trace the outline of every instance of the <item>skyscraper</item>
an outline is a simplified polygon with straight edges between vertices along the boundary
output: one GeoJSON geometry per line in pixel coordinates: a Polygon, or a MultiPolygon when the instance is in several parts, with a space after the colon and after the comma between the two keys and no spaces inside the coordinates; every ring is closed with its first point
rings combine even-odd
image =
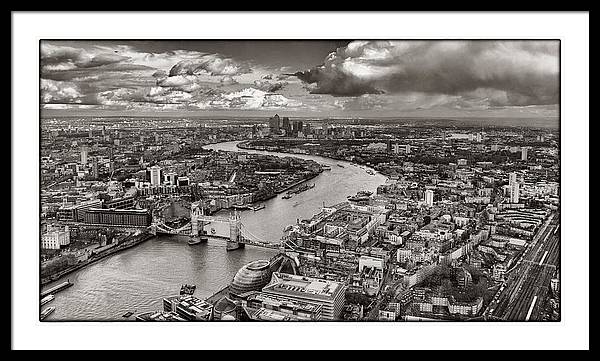
{"type": "Polygon", "coordinates": [[[434,194],[433,190],[429,189],[428,188],[425,192],[425,202],[427,206],[433,206],[433,198],[434,194]]]}
{"type": "Polygon", "coordinates": [[[522,151],[521,158],[522,161],[527,161],[527,156],[528,148],[524,147],[520,150],[522,151]]]}
{"type": "Polygon", "coordinates": [[[305,123],[307,124],[303,124],[303,126],[302,133],[306,135],[311,134],[311,130],[310,123],[305,123]]]}
{"type": "Polygon", "coordinates": [[[515,183],[517,183],[517,176],[516,172],[511,172],[509,175],[509,186],[511,186],[515,183]]]}
{"type": "Polygon", "coordinates": [[[513,172],[509,174],[510,199],[510,203],[519,203],[519,184],[517,180],[517,176],[516,172],[513,172]]]}
{"type": "Polygon", "coordinates": [[[283,117],[282,122],[282,127],[285,131],[286,132],[286,136],[290,136],[292,131],[290,122],[289,117],[283,117]]]}
{"type": "Polygon", "coordinates": [[[92,175],[94,179],[98,179],[99,175],[99,171],[98,167],[99,167],[98,161],[98,157],[93,157],[92,162],[92,175]]]}
{"type": "Polygon", "coordinates": [[[269,123],[270,133],[273,134],[277,134],[279,133],[280,125],[280,119],[277,113],[275,116],[269,118],[269,123]]]}
{"type": "Polygon", "coordinates": [[[156,165],[150,168],[150,180],[152,185],[155,186],[159,186],[162,182],[161,183],[162,176],[161,178],[162,168],[156,165]]]}
{"type": "Polygon", "coordinates": [[[80,158],[82,166],[87,164],[88,154],[88,147],[84,145],[84,146],[81,147],[81,151],[80,155],[81,159],[80,158]]]}
{"type": "Polygon", "coordinates": [[[510,191],[510,202],[513,203],[519,203],[519,183],[516,182],[511,186],[510,191]]]}
{"type": "Polygon", "coordinates": [[[293,121],[292,126],[292,133],[295,137],[296,136],[303,131],[303,122],[301,121],[293,121]]]}

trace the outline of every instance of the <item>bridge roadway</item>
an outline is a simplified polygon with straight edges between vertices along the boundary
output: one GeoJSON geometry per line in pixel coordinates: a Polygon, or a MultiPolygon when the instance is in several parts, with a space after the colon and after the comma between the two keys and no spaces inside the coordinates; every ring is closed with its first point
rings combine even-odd
{"type": "MultiPolygon", "coordinates": [[[[267,242],[254,235],[240,222],[239,224],[240,236],[238,242],[248,245],[273,249],[282,249],[284,244],[282,242],[276,243],[267,242]]],[[[158,233],[176,235],[184,235],[191,236],[191,221],[176,229],[172,228],[161,222],[155,222],[153,225],[158,233]]],[[[207,224],[214,222],[230,223],[231,219],[223,217],[209,216],[202,216],[200,219],[207,224]]],[[[215,239],[230,239],[226,236],[211,235],[209,234],[208,236],[215,239]]]]}
{"type": "Polygon", "coordinates": [[[542,226],[526,249],[522,257],[513,268],[505,282],[488,306],[485,312],[486,317],[490,320],[519,321],[540,321],[544,301],[549,288],[550,282],[560,264],[560,233],[558,229],[560,224],[560,217],[557,213],[553,213],[542,226]]]}

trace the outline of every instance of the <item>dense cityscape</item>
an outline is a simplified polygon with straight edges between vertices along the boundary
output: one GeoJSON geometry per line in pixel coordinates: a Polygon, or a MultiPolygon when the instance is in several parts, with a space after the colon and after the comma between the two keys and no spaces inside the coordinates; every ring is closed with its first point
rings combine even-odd
{"type": "MultiPolygon", "coordinates": [[[[150,321],[253,321],[404,321],[427,320],[477,321],[560,321],[560,135],[556,119],[543,123],[464,118],[318,118],[286,116],[282,113],[264,117],[120,117],[82,116],[42,118],[40,131],[41,237],[40,244],[41,318],[49,321],[75,318],[150,321]],[[191,279],[166,277],[155,284],[156,292],[145,294],[143,288],[135,290],[142,301],[119,304],[122,309],[96,313],[90,309],[106,307],[111,300],[91,304],[78,315],[66,306],[87,271],[91,273],[114,259],[141,252],[152,244],[169,244],[183,252],[199,252],[205,246],[219,249],[203,262],[228,264],[210,288],[191,279]],[[336,177],[352,184],[347,188],[330,186],[336,177]]],[[[157,257],[169,257],[157,249],[157,257]]],[[[119,293],[134,292],[124,287],[119,293]]]]}
{"type": "Polygon", "coordinates": [[[259,11],[11,12],[11,247],[11,349],[16,350],[492,350],[589,350],[589,55],[589,11],[545,12],[259,11]]]}

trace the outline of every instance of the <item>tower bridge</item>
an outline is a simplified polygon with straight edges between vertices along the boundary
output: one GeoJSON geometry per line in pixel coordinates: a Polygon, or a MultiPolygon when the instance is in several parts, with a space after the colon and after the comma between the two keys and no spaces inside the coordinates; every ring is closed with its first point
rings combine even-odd
{"type": "Polygon", "coordinates": [[[184,235],[191,237],[197,237],[203,234],[216,238],[227,239],[227,250],[233,250],[244,247],[247,244],[268,248],[279,249],[283,246],[281,242],[276,243],[272,243],[258,237],[248,230],[241,221],[238,212],[234,211],[230,217],[216,216],[211,216],[204,214],[204,208],[202,202],[193,202],[190,208],[190,222],[183,225],[178,228],[174,228],[169,226],[160,218],[153,219],[152,225],[150,226],[152,233],[157,234],[184,235]],[[229,225],[229,237],[206,233],[205,227],[212,223],[220,223],[229,225]]]}

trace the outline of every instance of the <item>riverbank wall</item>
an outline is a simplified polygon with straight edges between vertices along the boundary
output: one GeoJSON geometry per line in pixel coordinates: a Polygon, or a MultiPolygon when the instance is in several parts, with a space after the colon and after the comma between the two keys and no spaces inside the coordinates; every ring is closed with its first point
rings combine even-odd
{"type": "Polygon", "coordinates": [[[94,256],[90,259],[69,267],[68,268],[50,276],[42,278],[40,281],[41,286],[48,284],[57,280],[66,275],[92,264],[118,252],[131,248],[144,242],[156,236],[148,233],[144,233],[136,236],[138,238],[128,242],[115,247],[107,251],[94,256]]]}

